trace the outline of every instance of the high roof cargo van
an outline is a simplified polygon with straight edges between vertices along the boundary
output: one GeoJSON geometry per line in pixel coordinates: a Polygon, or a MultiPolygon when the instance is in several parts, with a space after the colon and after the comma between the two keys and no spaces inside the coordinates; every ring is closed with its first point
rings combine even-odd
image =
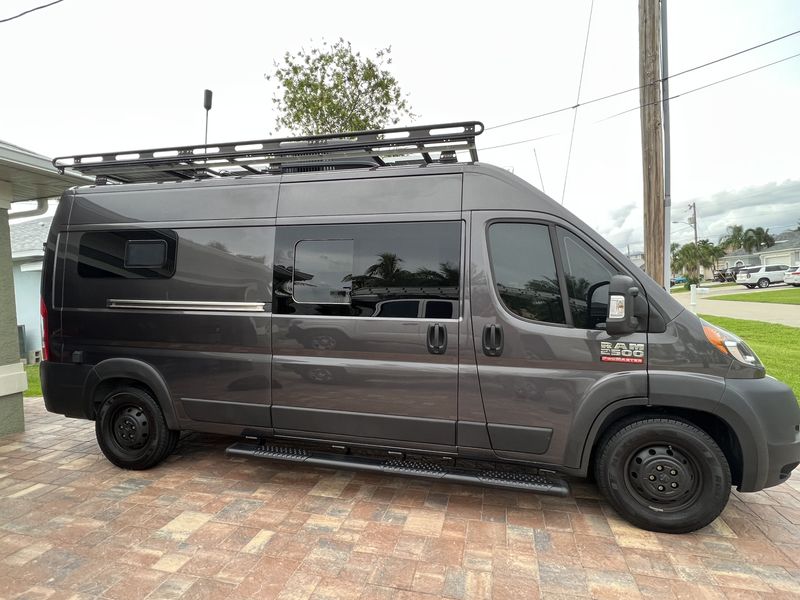
{"type": "Polygon", "coordinates": [[[694,316],[592,229],[552,199],[508,171],[478,162],[475,140],[483,125],[471,123],[58,158],[53,164],[97,177],[96,184],[69,190],[61,198],[47,242],[41,295],[46,357],[41,367],[45,403],[49,411],[95,421],[98,446],[113,464],[130,469],[152,468],[173,451],[183,430],[235,435],[228,453],[565,495],[569,488],[564,476],[593,476],[613,507],[634,524],[655,531],[688,532],[710,523],[724,508],[732,486],[752,492],[784,482],[800,460],[800,409],[789,387],[770,377],[753,351],[735,336],[694,316]]]}

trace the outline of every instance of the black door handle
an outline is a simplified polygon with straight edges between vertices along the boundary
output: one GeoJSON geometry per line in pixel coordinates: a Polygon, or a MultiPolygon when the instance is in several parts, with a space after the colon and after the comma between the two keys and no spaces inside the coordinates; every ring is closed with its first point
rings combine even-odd
{"type": "Polygon", "coordinates": [[[488,356],[501,356],[503,349],[503,334],[502,329],[500,326],[492,324],[493,325],[486,325],[483,330],[483,352],[488,356]]]}
{"type": "Polygon", "coordinates": [[[446,352],[447,344],[447,332],[446,327],[438,323],[434,323],[429,325],[427,333],[427,343],[428,351],[433,354],[443,354],[446,352]]]}

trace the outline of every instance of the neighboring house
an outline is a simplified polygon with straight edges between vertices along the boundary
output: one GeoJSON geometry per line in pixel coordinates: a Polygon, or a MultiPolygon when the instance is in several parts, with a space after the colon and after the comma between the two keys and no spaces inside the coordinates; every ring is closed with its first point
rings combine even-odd
{"type": "Polygon", "coordinates": [[[628,254],[628,258],[637,266],[644,269],[645,260],[645,256],[643,252],[635,252],[637,253],[628,254]]]}
{"type": "Polygon", "coordinates": [[[741,249],[729,253],[717,261],[717,269],[723,269],[738,266],[747,266],[783,264],[790,266],[800,265],[800,231],[785,231],[775,236],[775,245],[756,252],[751,252],[741,249]]]}
{"type": "Polygon", "coordinates": [[[30,362],[35,362],[40,356],[42,345],[42,335],[40,315],[40,285],[44,252],[44,244],[47,238],[52,216],[45,216],[28,221],[20,222],[10,221],[13,276],[15,295],[17,325],[24,327],[24,350],[20,354],[30,362]]]}

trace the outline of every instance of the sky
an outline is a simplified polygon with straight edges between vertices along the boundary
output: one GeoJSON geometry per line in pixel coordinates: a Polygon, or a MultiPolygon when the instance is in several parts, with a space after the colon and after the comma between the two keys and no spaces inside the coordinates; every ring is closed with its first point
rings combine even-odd
{"type": "MultiPolygon", "coordinates": [[[[366,54],[391,44],[393,68],[420,124],[480,119],[488,130],[478,138],[480,160],[510,169],[560,202],[622,249],[642,250],[642,161],[638,110],[607,118],[640,104],[636,91],[578,109],[572,153],[565,185],[573,110],[492,130],[492,126],[575,104],[591,0],[505,2],[425,2],[410,0],[397,4],[324,2],[282,3],[251,0],[65,0],[59,4],[0,25],[0,52],[4,59],[0,85],[0,139],[52,156],[202,143],[204,128],[203,89],[215,91],[209,126],[209,142],[261,139],[276,134],[271,98],[276,84],[263,76],[284,53],[342,37],[366,54]],[[492,147],[544,136],[536,142],[492,147]]],[[[690,242],[693,228],[686,224],[688,203],[697,202],[699,236],[716,241],[728,225],[763,226],[776,233],[797,226],[800,215],[800,57],[671,101],[673,222],[673,242],[690,242]]],[[[669,72],[675,73],[800,29],[800,2],[793,0],[668,0],[669,72]]],[[[638,0],[594,0],[580,100],[584,101],[638,86],[638,0]]],[[[800,52],[800,34],[669,81],[672,96],[800,52]]],[[[2,0],[0,20],[44,2],[37,0],[2,0]]]]}

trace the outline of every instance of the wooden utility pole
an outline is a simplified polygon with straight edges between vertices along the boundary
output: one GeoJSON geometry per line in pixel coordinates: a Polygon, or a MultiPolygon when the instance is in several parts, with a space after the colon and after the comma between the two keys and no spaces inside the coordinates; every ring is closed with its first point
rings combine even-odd
{"type": "Polygon", "coordinates": [[[639,0],[640,90],[644,204],[644,233],[645,271],[656,281],[660,283],[664,282],[665,254],[664,189],[661,88],[660,76],[661,58],[661,14],[659,0],[639,0]]]}

